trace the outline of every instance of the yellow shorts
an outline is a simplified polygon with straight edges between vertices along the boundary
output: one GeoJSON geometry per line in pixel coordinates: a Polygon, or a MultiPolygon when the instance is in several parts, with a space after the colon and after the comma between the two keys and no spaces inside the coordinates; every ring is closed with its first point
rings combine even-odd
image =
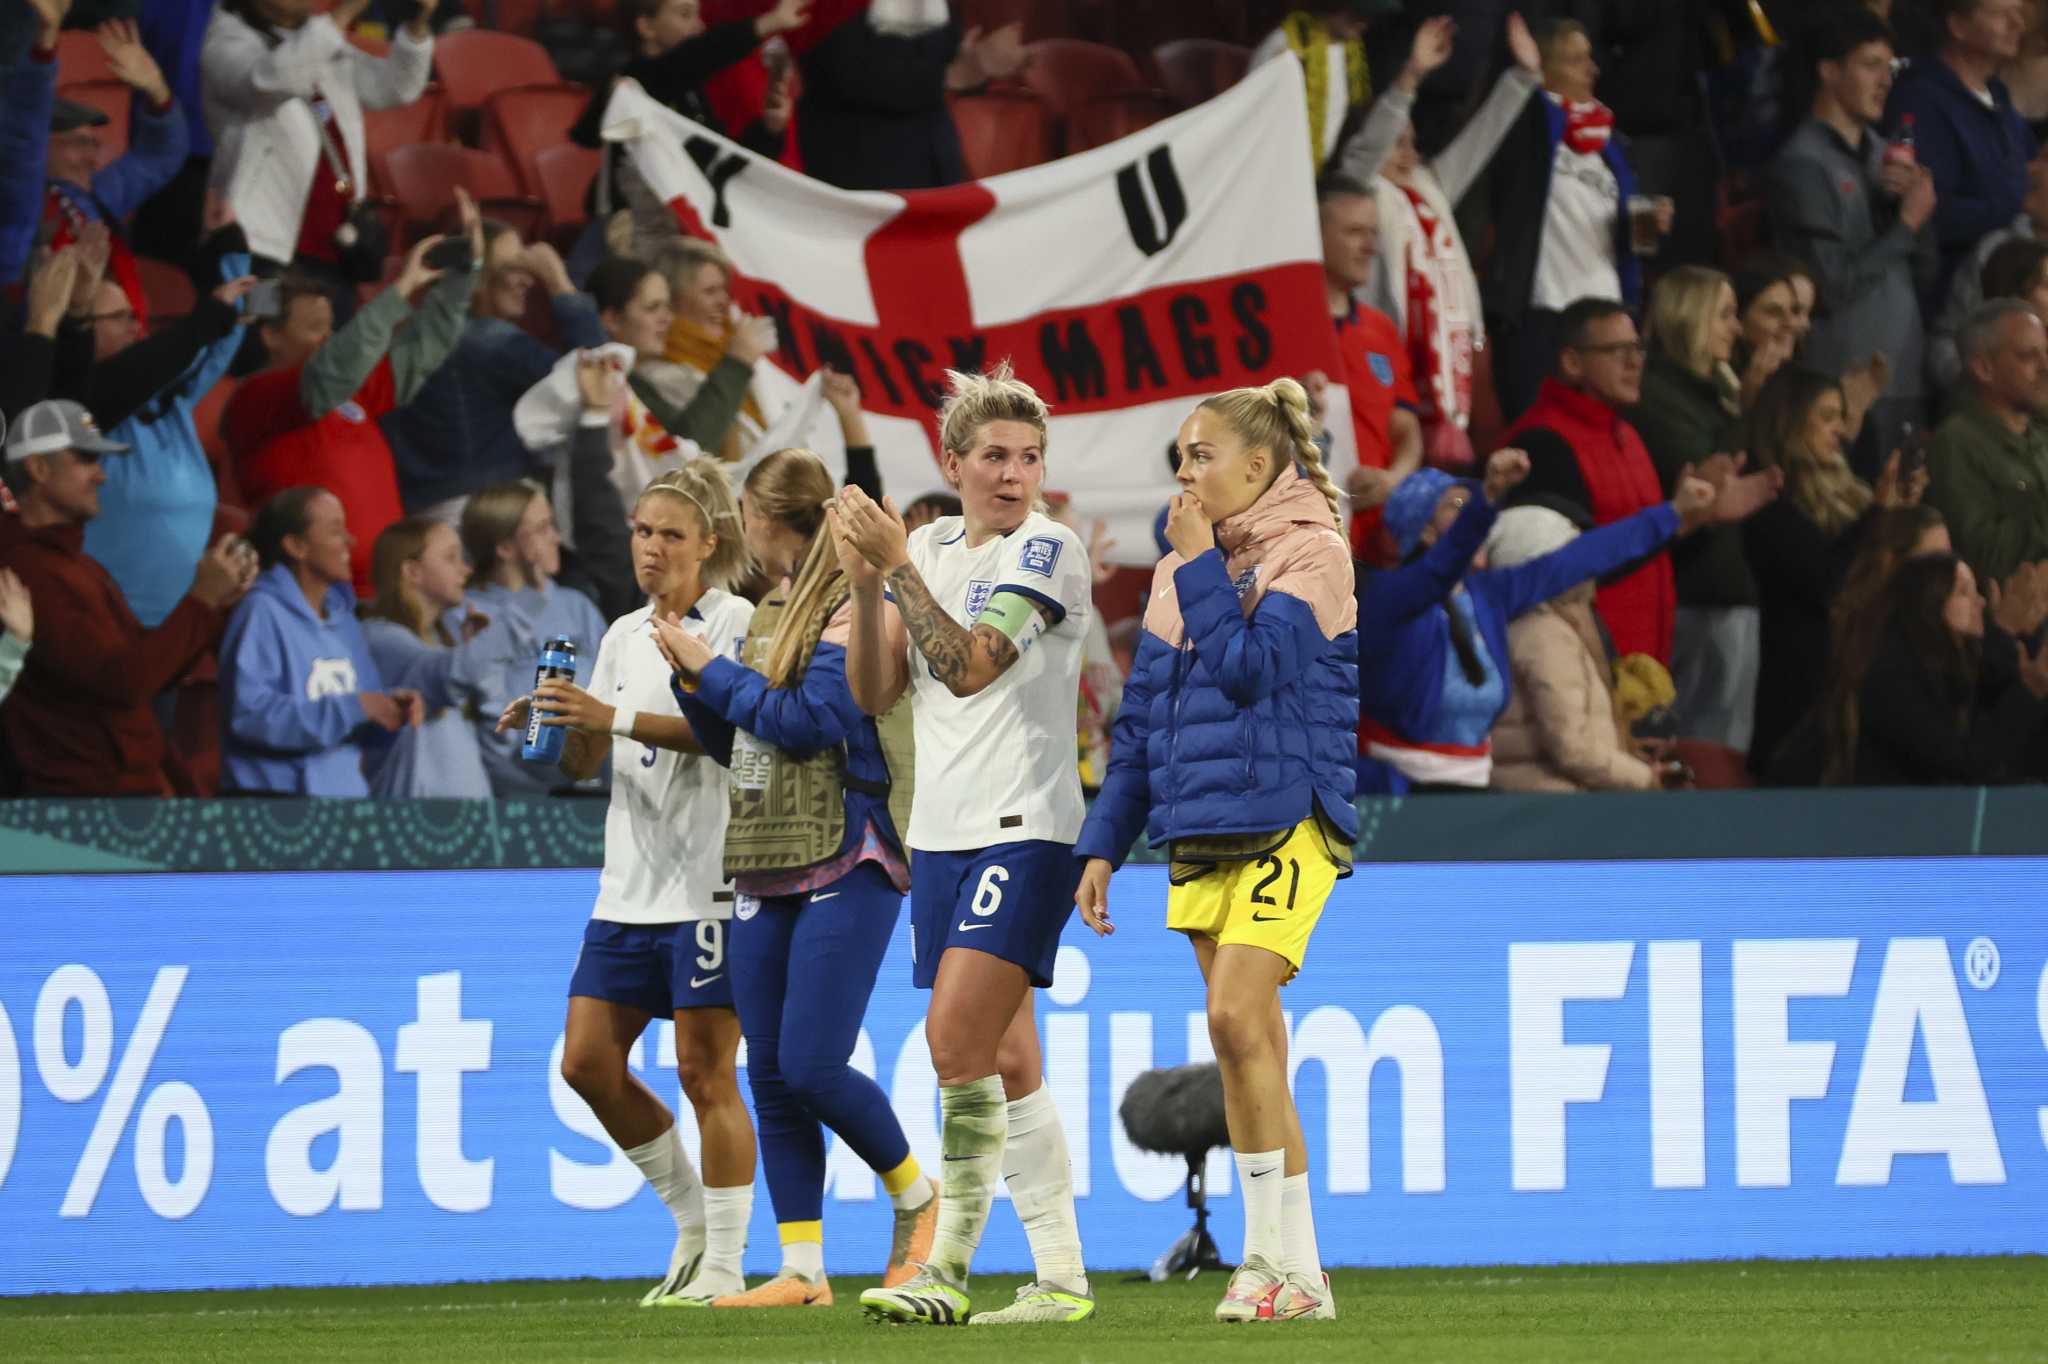
{"type": "Polygon", "coordinates": [[[1281,845],[1261,858],[1217,864],[1204,876],[1169,888],[1167,926],[1188,935],[1211,937],[1220,945],[1240,944],[1264,948],[1286,959],[1297,973],[1303,963],[1308,942],[1333,887],[1344,871],[1332,861],[1313,815],[1295,828],[1281,845]]]}

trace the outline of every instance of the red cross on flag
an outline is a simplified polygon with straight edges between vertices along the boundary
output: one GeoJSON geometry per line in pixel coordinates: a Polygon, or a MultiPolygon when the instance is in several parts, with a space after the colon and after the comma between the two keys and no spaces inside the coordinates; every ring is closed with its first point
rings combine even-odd
{"type": "MultiPolygon", "coordinates": [[[[1299,64],[1276,59],[1219,97],[1122,140],[1038,167],[935,191],[842,192],[765,159],[654,102],[634,81],[621,81],[606,113],[605,137],[628,145],[637,171],[673,208],[685,231],[714,240],[735,262],[738,305],[776,321],[780,348],[760,366],[756,391],[772,414],[813,370],[828,363],[857,377],[886,485],[899,504],[944,485],[935,461],[935,416],[947,368],[978,370],[1006,357],[1050,405],[1046,489],[1069,494],[1081,521],[1106,520],[1119,562],[1153,563],[1152,520],[1174,489],[1165,451],[1196,401],[1225,389],[1340,368],[1325,293],[1311,167],[1295,150],[1307,140],[1299,64]]],[[[816,428],[812,447],[831,461],[841,453],[837,431],[816,428]]],[[[1346,422],[1331,466],[1340,483],[1352,459],[1346,422]]],[[[1342,389],[1331,389],[1328,410],[1348,411],[1342,389]]]]}

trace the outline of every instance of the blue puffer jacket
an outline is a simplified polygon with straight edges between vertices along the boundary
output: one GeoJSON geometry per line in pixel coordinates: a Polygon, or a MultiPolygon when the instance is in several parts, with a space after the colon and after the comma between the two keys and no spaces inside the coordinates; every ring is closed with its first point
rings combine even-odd
{"type": "Polygon", "coordinates": [[[1110,769],[1077,843],[1076,855],[1121,863],[1142,827],[1154,847],[1182,837],[1289,830],[1318,809],[1347,842],[1356,836],[1353,758],[1358,679],[1352,558],[1320,491],[1290,466],[1251,509],[1217,526],[1217,548],[1185,562],[1171,554],[1157,569],[1136,656],[1112,736],[1110,769]]]}

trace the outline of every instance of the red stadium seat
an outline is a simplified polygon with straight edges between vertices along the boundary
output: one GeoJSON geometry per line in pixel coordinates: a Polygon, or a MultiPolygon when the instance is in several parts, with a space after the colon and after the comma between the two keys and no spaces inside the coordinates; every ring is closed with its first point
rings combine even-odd
{"type": "Polygon", "coordinates": [[[541,151],[567,143],[569,132],[588,105],[592,92],[579,85],[502,90],[488,99],[482,125],[482,149],[501,152],[518,174],[525,192],[536,197],[546,197],[536,161],[541,151]]]}
{"type": "Polygon", "coordinates": [[[1169,95],[1160,91],[1139,91],[1098,97],[1081,106],[1070,119],[1068,127],[1068,151],[1075,152],[1107,144],[1157,123],[1177,112],[1177,105],[1169,95]]]}
{"type": "Polygon", "coordinates": [[[394,148],[387,159],[393,194],[407,241],[428,233],[453,228],[456,208],[454,190],[458,185],[467,190],[485,215],[499,218],[528,236],[538,227],[542,213],[539,199],[522,193],[516,177],[503,160],[490,154],[451,144],[426,143],[394,148]]]}
{"type": "Polygon", "coordinates": [[[1675,755],[1693,770],[1697,790],[1733,790],[1750,788],[1754,784],[1748,772],[1745,753],[1707,740],[1679,739],[1673,745],[1675,755]]]}
{"type": "Polygon", "coordinates": [[[89,82],[112,81],[117,79],[96,36],[88,30],[73,29],[61,31],[57,48],[58,80],[60,84],[75,84],[89,82]]]}
{"type": "Polygon", "coordinates": [[[564,144],[542,150],[536,157],[536,165],[551,235],[559,244],[574,237],[588,220],[587,192],[600,167],[603,153],[571,144],[564,144]]]}
{"type": "Polygon", "coordinates": [[[1045,103],[1035,95],[1019,92],[988,92],[953,98],[949,104],[960,138],[969,173],[976,178],[983,178],[1043,163],[1052,158],[1054,142],[1052,115],[1045,103]]]}
{"type": "Polygon", "coordinates": [[[1250,68],[1251,50],[1240,45],[1202,38],[1186,38],[1162,44],[1152,51],[1162,86],[1184,106],[1198,105],[1238,82],[1250,68]]]}
{"type": "Polygon", "coordinates": [[[1030,60],[1023,74],[1026,87],[1042,96],[1060,118],[1069,119],[1090,99],[1144,88],[1137,64],[1129,54],[1106,45],[1074,39],[1046,39],[1027,45],[1030,60]]]}
{"type": "Polygon", "coordinates": [[[512,34],[473,29],[442,35],[435,40],[433,59],[435,70],[444,87],[450,110],[459,115],[479,110],[495,92],[521,86],[555,86],[563,82],[547,50],[538,43],[512,34]]]}
{"type": "Polygon", "coordinates": [[[197,304],[197,291],[185,271],[166,262],[145,256],[137,256],[136,263],[144,294],[148,302],[150,319],[153,325],[188,315],[197,304]]]}
{"type": "Polygon", "coordinates": [[[396,108],[364,111],[366,152],[372,191],[386,197],[392,194],[387,161],[391,152],[399,147],[422,143],[446,141],[447,135],[444,96],[437,86],[430,85],[420,99],[396,108]]]}
{"type": "Polygon", "coordinates": [[[104,169],[125,154],[128,145],[132,92],[126,84],[116,80],[105,80],[63,85],[58,88],[58,96],[98,109],[108,116],[108,124],[98,130],[100,141],[99,166],[104,169]]]}

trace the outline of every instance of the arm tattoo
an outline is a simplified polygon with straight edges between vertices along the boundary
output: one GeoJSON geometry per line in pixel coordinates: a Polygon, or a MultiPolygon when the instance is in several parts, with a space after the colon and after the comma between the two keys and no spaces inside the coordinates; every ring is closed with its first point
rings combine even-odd
{"type": "Polygon", "coordinates": [[[949,616],[933,597],[913,565],[905,564],[888,574],[888,582],[907,632],[929,663],[935,677],[950,688],[959,685],[966,676],[973,636],[949,616]]]}

